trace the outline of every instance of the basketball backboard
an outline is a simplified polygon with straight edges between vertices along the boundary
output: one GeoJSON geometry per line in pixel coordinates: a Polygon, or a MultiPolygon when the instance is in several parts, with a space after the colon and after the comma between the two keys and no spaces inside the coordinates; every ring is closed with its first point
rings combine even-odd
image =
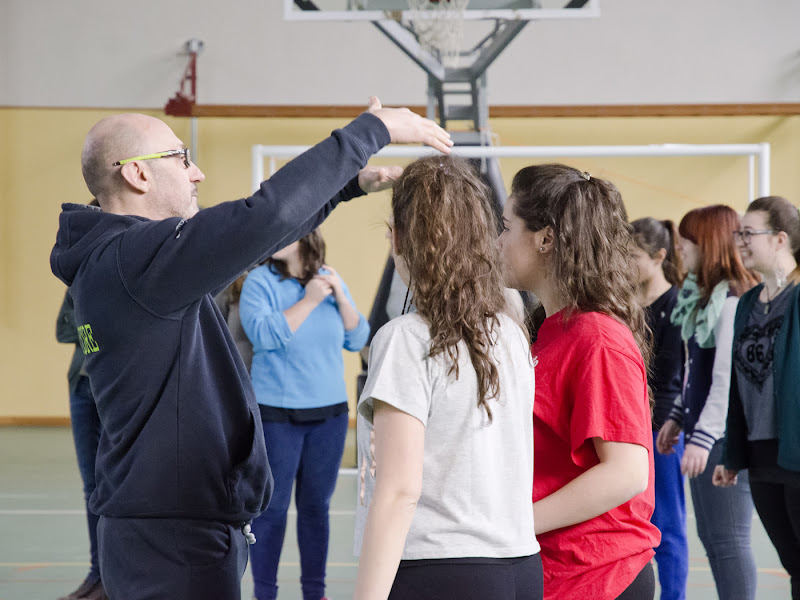
{"type": "MultiPolygon", "coordinates": [[[[407,23],[412,17],[407,0],[284,0],[284,17],[288,20],[341,21],[375,21],[389,19],[407,23]]],[[[570,19],[596,18],[600,16],[599,0],[470,0],[464,15],[464,20],[485,20],[489,19],[510,20],[570,19]]],[[[437,0],[444,3],[450,0],[437,0]]]]}

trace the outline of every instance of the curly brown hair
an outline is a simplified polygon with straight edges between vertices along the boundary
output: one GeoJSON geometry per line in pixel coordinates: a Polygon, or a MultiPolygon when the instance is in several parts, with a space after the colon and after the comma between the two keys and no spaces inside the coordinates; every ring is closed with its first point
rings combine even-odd
{"type": "Polygon", "coordinates": [[[566,318],[573,312],[597,312],[614,317],[630,328],[647,365],[650,357],[649,333],[643,307],[638,299],[638,272],[628,249],[633,233],[620,193],[612,183],[589,175],[566,165],[553,163],[526,167],[519,171],[513,179],[511,192],[515,200],[514,211],[530,231],[539,231],[548,226],[554,230],[554,246],[551,259],[552,277],[557,294],[566,304],[566,318]]]}
{"type": "Polygon", "coordinates": [[[490,201],[490,191],[467,160],[449,156],[433,156],[420,159],[408,166],[394,185],[392,203],[397,254],[403,258],[409,269],[410,283],[417,312],[427,322],[431,336],[430,357],[445,354],[450,364],[449,373],[458,377],[459,341],[465,341],[478,381],[478,407],[483,408],[491,422],[492,412],[487,400],[498,395],[500,382],[497,368],[491,356],[491,349],[496,340],[495,329],[499,325],[498,314],[505,306],[496,241],[498,223],[490,201]]]}

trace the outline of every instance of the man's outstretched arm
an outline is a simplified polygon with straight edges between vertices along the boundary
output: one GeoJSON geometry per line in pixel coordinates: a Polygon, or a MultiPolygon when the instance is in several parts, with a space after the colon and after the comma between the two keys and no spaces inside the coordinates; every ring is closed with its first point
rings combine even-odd
{"type": "Polygon", "coordinates": [[[174,219],[149,223],[125,234],[122,244],[121,270],[128,288],[137,299],[159,314],[170,314],[213,290],[221,289],[258,260],[293,242],[317,227],[343,198],[340,192],[355,178],[371,191],[385,187],[394,175],[368,170],[360,174],[370,156],[391,141],[426,143],[447,152],[452,144],[447,133],[433,122],[405,109],[382,108],[375,98],[366,113],[287,164],[261,185],[253,196],[239,201],[224,203],[202,211],[184,223],[174,219]]]}

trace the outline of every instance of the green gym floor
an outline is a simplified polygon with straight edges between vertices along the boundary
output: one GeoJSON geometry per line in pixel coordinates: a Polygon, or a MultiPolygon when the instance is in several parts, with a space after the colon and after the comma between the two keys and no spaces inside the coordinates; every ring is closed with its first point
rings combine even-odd
{"type": "MultiPolygon", "coordinates": [[[[0,600],[52,600],[75,589],[88,571],[88,543],[80,482],[70,430],[65,428],[0,427],[0,600]]],[[[357,563],[352,553],[353,514],[356,496],[356,481],[354,475],[342,474],[331,505],[331,535],[326,594],[334,600],[352,598],[357,563]]],[[[758,600],[790,599],[789,580],[757,517],[753,518],[752,544],[758,568],[758,600]]],[[[709,600],[716,597],[712,576],[701,545],[696,535],[693,513],[689,505],[690,571],[687,599],[692,600],[709,600]]],[[[292,511],[287,529],[287,537],[279,572],[280,600],[300,600],[298,555],[292,511]]],[[[248,569],[243,580],[242,599],[252,599],[252,580],[248,569]]],[[[343,466],[352,467],[355,460],[351,431],[343,466]]]]}

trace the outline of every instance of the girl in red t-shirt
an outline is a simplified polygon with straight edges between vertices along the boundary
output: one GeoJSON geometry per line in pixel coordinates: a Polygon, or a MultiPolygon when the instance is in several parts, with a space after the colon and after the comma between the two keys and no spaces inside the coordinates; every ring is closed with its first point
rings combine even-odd
{"type": "Polygon", "coordinates": [[[504,209],[500,243],[510,286],[536,293],[547,315],[531,350],[537,361],[534,411],[534,466],[533,505],[535,526],[543,561],[545,598],[609,600],[653,599],[655,583],[651,561],[660,533],[649,521],[655,504],[650,407],[642,348],[647,353],[645,315],[637,299],[638,275],[628,250],[631,234],[621,196],[613,184],[560,164],[525,167],[514,177],[511,194],[504,209]]]}

